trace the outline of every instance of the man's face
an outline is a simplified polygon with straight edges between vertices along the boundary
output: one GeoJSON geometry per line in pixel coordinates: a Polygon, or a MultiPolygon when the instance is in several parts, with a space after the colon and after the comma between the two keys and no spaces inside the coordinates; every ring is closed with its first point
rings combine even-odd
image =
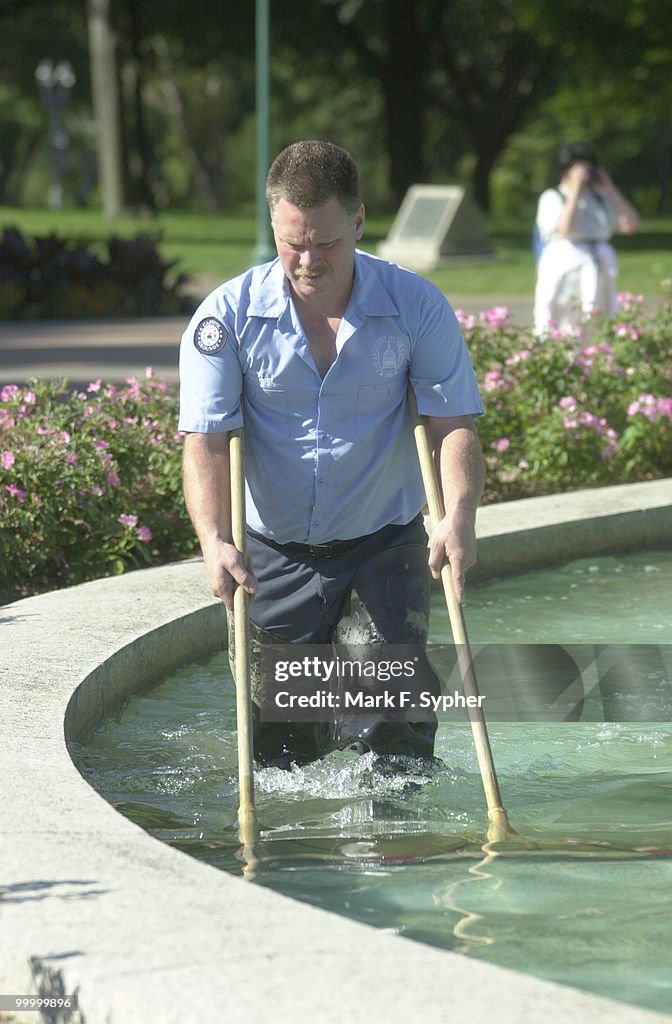
{"type": "Polygon", "coordinates": [[[328,202],[317,208],[302,210],[282,198],[278,201],[272,220],[275,241],[281,264],[297,298],[316,306],[324,305],[323,312],[343,313],[334,307],[348,300],[352,286],[356,242],[361,238],[364,224],[364,210],[363,205],[353,219],[336,198],[332,197],[328,202]]]}

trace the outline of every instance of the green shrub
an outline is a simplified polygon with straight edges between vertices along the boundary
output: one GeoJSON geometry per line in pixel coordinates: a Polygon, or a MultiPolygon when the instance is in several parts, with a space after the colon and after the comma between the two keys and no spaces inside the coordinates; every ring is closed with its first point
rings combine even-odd
{"type": "MultiPolygon", "coordinates": [[[[0,391],[0,592],[6,598],[122,572],[129,567],[182,557],[196,551],[195,537],[184,506],[181,487],[181,437],[176,431],[177,395],[149,371],[146,381],[130,379],[120,388],[94,381],[85,392],[73,393],[65,383],[32,382],[22,388],[9,384],[0,391]]],[[[646,315],[639,297],[624,295],[621,313],[614,318],[596,317],[582,330],[540,342],[526,329],[512,325],[507,310],[496,308],[472,317],[458,312],[482,389],[487,414],[478,423],[488,469],[485,503],[575,489],[672,476],[672,365],[669,354],[672,317],[669,305],[646,315]]]]}
{"type": "Polygon", "coordinates": [[[185,509],[181,487],[181,438],[176,431],[177,402],[176,393],[149,372],[146,381],[130,378],[122,388],[93,382],[86,392],[72,393],[64,382],[30,382],[24,389],[9,384],[0,391],[0,561],[2,577],[0,588],[4,593],[29,593],[123,572],[126,568],[180,557],[195,550],[194,534],[185,509]]]}
{"type": "Polygon", "coordinates": [[[487,413],[477,423],[488,468],[485,503],[588,487],[653,479],[672,475],[672,364],[669,357],[672,321],[669,303],[645,314],[642,297],[622,294],[620,314],[610,318],[599,315],[571,334],[556,333],[543,342],[533,336],[529,330],[511,325],[508,310],[497,307],[473,317],[457,312],[477,371],[487,413]]]}
{"type": "Polygon", "coordinates": [[[0,314],[8,319],[42,319],[171,315],[189,312],[193,303],[181,295],[187,276],[174,274],[175,263],[165,263],[158,254],[156,239],[141,234],[132,239],[108,238],[102,259],[86,242],[59,238],[56,234],[26,240],[17,228],[5,228],[0,241],[0,314]]]}

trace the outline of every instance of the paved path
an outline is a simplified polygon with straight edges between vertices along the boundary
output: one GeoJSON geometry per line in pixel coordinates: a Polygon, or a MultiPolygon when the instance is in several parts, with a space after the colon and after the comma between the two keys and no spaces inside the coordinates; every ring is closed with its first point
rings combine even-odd
{"type": "MultiPolygon", "coordinates": [[[[120,383],[130,376],[144,376],[145,368],[151,365],[159,378],[175,384],[178,378],[178,351],[180,338],[188,317],[151,319],[59,322],[53,321],[15,322],[0,324],[0,386],[10,383],[21,384],[32,377],[49,380],[64,377],[79,387],[99,378],[107,382],[120,383]]],[[[474,296],[452,298],[452,306],[470,313],[489,308],[495,304],[508,305],[516,323],[530,323],[531,297],[519,296],[506,300],[474,296]]]]}
{"type": "Polygon", "coordinates": [[[186,317],[175,318],[87,322],[19,322],[0,325],[0,384],[22,383],[31,377],[42,379],[57,379],[64,377],[77,384],[85,384],[98,378],[111,382],[122,382],[129,376],[144,376],[145,368],[152,365],[158,377],[172,383],[177,382],[178,348],[186,317]]]}

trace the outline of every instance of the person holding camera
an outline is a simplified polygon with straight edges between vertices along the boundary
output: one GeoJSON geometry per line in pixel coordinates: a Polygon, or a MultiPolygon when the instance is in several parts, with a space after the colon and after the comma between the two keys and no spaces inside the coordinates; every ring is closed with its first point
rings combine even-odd
{"type": "Polygon", "coordinates": [[[637,230],[640,221],[637,211],[616,187],[591,146],[584,143],[562,145],[557,154],[556,161],[559,183],[557,187],[545,190],[539,198],[536,217],[536,229],[542,247],[538,262],[534,306],[534,329],[537,336],[544,337],[553,331],[571,332],[593,313],[599,311],[612,316],[617,310],[616,293],[617,261],[610,239],[614,233],[630,234],[637,230]]]}

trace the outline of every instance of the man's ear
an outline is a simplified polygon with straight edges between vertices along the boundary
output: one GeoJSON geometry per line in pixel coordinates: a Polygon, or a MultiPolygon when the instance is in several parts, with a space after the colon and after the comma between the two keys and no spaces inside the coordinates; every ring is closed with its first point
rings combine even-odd
{"type": "Polygon", "coordinates": [[[360,240],[363,234],[365,219],[365,211],[364,204],[362,204],[355,218],[355,236],[356,240],[360,240]]]}

